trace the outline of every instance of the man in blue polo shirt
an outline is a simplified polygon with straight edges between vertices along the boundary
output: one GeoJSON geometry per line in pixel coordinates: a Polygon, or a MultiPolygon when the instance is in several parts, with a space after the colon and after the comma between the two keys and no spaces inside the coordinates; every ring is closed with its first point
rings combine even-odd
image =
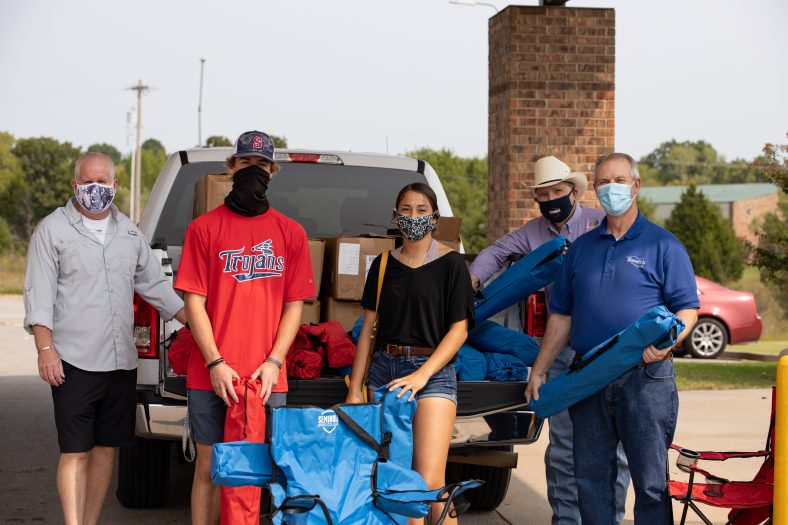
{"type": "MultiPolygon", "coordinates": [[[[533,367],[525,395],[536,399],[552,362],[567,342],[581,355],[628,327],[654,306],[664,305],[687,324],[675,346],[690,332],[697,319],[698,298],[693,269],[685,249],[672,234],[648,221],[638,210],[635,198],[640,188],[640,180],[635,161],[627,154],[615,153],[598,159],[594,171],[594,185],[606,216],[599,227],[578,238],[570,249],[555,282],[550,305],[551,312],[542,346],[533,367]]],[[[678,409],[678,397],[673,371],[670,349],[659,350],[652,346],[643,350],[643,364],[626,372],[601,391],[569,408],[574,428],[574,460],[583,525],[607,525],[615,521],[614,485],[617,473],[616,446],[619,439],[625,450],[635,491],[635,522],[651,525],[670,523],[670,505],[665,483],[666,454],[673,437],[678,409]]]]}

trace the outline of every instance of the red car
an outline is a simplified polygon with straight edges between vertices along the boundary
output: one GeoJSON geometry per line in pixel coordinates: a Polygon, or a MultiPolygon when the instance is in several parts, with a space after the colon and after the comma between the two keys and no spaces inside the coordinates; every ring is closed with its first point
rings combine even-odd
{"type": "Polygon", "coordinates": [[[762,330],[762,324],[753,294],[748,292],[731,290],[697,275],[696,280],[700,302],[700,308],[698,312],[698,322],[683,343],[684,350],[696,358],[709,359],[717,358],[724,350],[727,344],[736,344],[759,340],[762,330]]]}

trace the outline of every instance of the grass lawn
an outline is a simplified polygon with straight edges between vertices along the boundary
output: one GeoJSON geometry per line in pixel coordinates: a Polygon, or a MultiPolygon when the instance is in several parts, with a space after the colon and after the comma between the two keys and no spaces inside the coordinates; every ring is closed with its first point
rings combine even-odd
{"type": "Polygon", "coordinates": [[[25,269],[25,255],[9,252],[0,254],[0,294],[21,294],[23,286],[25,269]]]}
{"type": "Polygon", "coordinates": [[[692,362],[681,360],[674,360],[676,380],[679,390],[702,390],[770,388],[776,383],[776,363],[756,362],[692,362]]]}

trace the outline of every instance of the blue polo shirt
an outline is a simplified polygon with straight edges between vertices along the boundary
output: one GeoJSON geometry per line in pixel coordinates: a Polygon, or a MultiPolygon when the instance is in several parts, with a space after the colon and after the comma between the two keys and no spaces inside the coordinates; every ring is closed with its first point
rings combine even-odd
{"type": "Polygon", "coordinates": [[[671,233],[649,221],[640,212],[634,223],[623,237],[617,240],[607,231],[607,218],[598,227],[579,237],[571,246],[555,281],[549,311],[572,317],[570,345],[581,355],[633,324],[643,314],[655,306],[663,305],[674,313],[683,309],[699,307],[696,283],[692,266],[686,250],[671,233]]]}

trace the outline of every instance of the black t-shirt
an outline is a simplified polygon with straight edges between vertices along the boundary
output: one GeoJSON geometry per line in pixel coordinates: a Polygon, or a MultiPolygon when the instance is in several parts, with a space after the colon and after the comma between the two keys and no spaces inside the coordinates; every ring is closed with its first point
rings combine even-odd
{"type": "MultiPolygon", "coordinates": [[[[453,251],[417,268],[410,268],[389,254],[378,311],[379,322],[376,341],[377,347],[385,343],[436,348],[454,322],[467,319],[471,329],[474,322],[473,292],[470,276],[463,258],[459,253],[453,251]]],[[[379,271],[381,256],[377,256],[371,265],[366,282],[361,305],[368,310],[375,310],[379,271]]]]}

